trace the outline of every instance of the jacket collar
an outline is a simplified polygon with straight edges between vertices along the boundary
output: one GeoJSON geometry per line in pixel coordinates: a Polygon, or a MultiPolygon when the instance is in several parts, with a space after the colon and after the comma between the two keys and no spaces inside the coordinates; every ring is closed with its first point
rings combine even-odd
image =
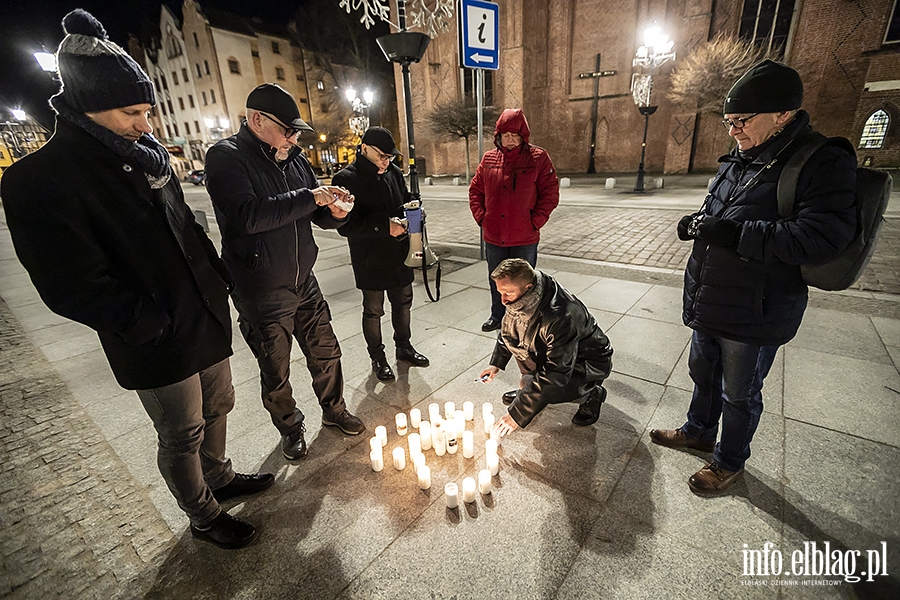
{"type": "MultiPolygon", "coordinates": [[[[376,177],[384,174],[379,174],[377,165],[362,155],[361,150],[358,150],[354,162],[357,172],[363,175],[376,177]]],[[[386,173],[390,170],[391,165],[389,165],[385,172],[386,173]]]]}

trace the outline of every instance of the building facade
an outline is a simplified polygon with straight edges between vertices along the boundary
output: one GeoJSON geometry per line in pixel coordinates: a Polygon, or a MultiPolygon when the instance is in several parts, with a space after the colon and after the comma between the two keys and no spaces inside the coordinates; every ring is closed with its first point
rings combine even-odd
{"type": "MultiPolygon", "coordinates": [[[[586,172],[590,160],[592,132],[596,141],[593,153],[597,172],[634,172],[640,160],[644,119],[635,105],[631,89],[634,57],[647,27],[658,24],[675,42],[676,60],[653,73],[653,102],[659,109],[650,117],[646,151],[647,171],[659,173],[712,172],[717,166],[717,158],[730,149],[732,141],[720,124],[721,114],[686,111],[665,99],[671,73],[686,54],[723,32],[774,50],[801,73],[805,86],[804,108],[811,113],[814,126],[826,135],[847,137],[857,146],[861,164],[889,168],[900,168],[900,18],[897,0],[658,0],[498,0],[500,69],[491,74],[487,94],[497,108],[522,108],[530,123],[532,143],[547,148],[560,172],[586,172]],[[597,124],[592,123],[591,108],[594,98],[594,79],[578,75],[596,71],[598,54],[601,69],[616,73],[599,79],[597,124]]],[[[411,66],[412,98],[418,156],[426,158],[431,173],[465,173],[463,142],[453,142],[427,131],[426,116],[436,105],[471,93],[470,76],[458,67],[456,26],[434,38],[421,62],[411,66]]],[[[401,126],[406,121],[399,66],[395,70],[401,126]]],[[[492,137],[485,136],[486,148],[492,147],[492,137]]]]}

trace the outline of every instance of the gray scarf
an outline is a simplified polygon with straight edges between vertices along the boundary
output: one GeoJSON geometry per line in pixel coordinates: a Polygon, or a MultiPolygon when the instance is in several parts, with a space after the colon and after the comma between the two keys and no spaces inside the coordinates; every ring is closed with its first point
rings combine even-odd
{"type": "Polygon", "coordinates": [[[537,270],[534,283],[521,297],[514,302],[506,305],[506,311],[502,322],[501,335],[507,347],[515,358],[523,362],[528,360],[528,351],[523,345],[523,339],[530,323],[534,317],[543,295],[544,286],[542,273],[537,270]]]}
{"type": "Polygon", "coordinates": [[[86,131],[105,145],[118,156],[135,160],[144,172],[152,189],[160,189],[168,182],[171,175],[169,155],[165,148],[150,135],[145,133],[137,142],[129,140],[98,124],[85,115],[71,108],[62,95],[58,95],[51,98],[51,105],[59,116],[63,118],[86,131]]]}

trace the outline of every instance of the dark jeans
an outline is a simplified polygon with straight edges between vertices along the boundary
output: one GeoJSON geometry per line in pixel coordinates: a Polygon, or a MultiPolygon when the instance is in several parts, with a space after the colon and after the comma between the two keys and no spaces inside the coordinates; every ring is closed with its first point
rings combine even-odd
{"type": "Polygon", "coordinates": [[[538,244],[508,247],[498,246],[485,242],[485,252],[488,265],[489,282],[491,294],[491,317],[497,320],[501,320],[505,313],[505,307],[502,303],[494,281],[490,279],[490,275],[497,266],[504,260],[508,258],[521,258],[527,261],[532,267],[536,267],[538,244]]]}
{"type": "MultiPolygon", "coordinates": [[[[363,298],[363,305],[362,327],[369,355],[372,360],[385,357],[381,328],[381,319],[384,315],[384,290],[362,290],[363,298]]],[[[391,307],[391,320],[394,333],[393,338],[397,349],[411,347],[410,312],[413,299],[412,284],[403,287],[386,290],[391,307]]]]}
{"type": "Polygon", "coordinates": [[[163,478],[178,504],[195,526],[204,527],[219,514],[219,506],[211,492],[231,482],[234,476],[230,459],[225,457],[227,415],[233,407],[235,398],[232,384],[229,360],[226,359],[180,382],[159,388],[136,391],[158,434],[158,467],[163,478]]]}
{"type": "Polygon", "coordinates": [[[258,362],[261,375],[261,392],[263,404],[275,425],[284,436],[299,431],[303,418],[302,412],[297,409],[289,379],[292,342],[292,337],[296,339],[306,358],[306,366],[312,378],[312,387],[323,411],[329,417],[342,413],[346,409],[342,395],[343,383],[340,346],[332,328],[330,310],[312,273],[297,289],[235,290],[232,296],[240,315],[239,321],[242,334],[258,362]]]}
{"type": "Polygon", "coordinates": [[[688,437],[715,443],[720,417],[722,421],[722,434],[714,453],[714,460],[725,469],[735,471],[742,469],[750,454],[750,444],[758,425],[763,408],[761,389],[774,360],[778,346],[762,346],[738,342],[699,332],[694,330],[689,355],[689,371],[695,386],[686,422],[681,429],[688,437]]]}

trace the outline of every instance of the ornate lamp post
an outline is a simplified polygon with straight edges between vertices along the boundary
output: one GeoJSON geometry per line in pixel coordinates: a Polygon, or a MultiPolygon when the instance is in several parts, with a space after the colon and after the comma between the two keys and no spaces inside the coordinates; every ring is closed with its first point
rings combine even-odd
{"type": "Polygon", "coordinates": [[[633,62],[633,66],[647,69],[647,74],[634,73],[632,79],[632,92],[635,103],[638,107],[640,114],[644,115],[645,121],[641,151],[641,157],[634,192],[644,192],[645,159],[647,136],[650,116],[659,108],[651,104],[652,82],[652,70],[675,58],[675,54],[672,50],[674,42],[664,35],[659,27],[653,26],[644,31],[645,45],[639,47],[633,62]]]}
{"type": "Polygon", "coordinates": [[[351,104],[354,115],[349,120],[349,124],[352,131],[360,138],[369,127],[369,120],[368,111],[374,100],[374,93],[368,89],[363,92],[363,97],[359,98],[355,89],[349,88],[345,90],[345,95],[347,99],[351,104]]]}

